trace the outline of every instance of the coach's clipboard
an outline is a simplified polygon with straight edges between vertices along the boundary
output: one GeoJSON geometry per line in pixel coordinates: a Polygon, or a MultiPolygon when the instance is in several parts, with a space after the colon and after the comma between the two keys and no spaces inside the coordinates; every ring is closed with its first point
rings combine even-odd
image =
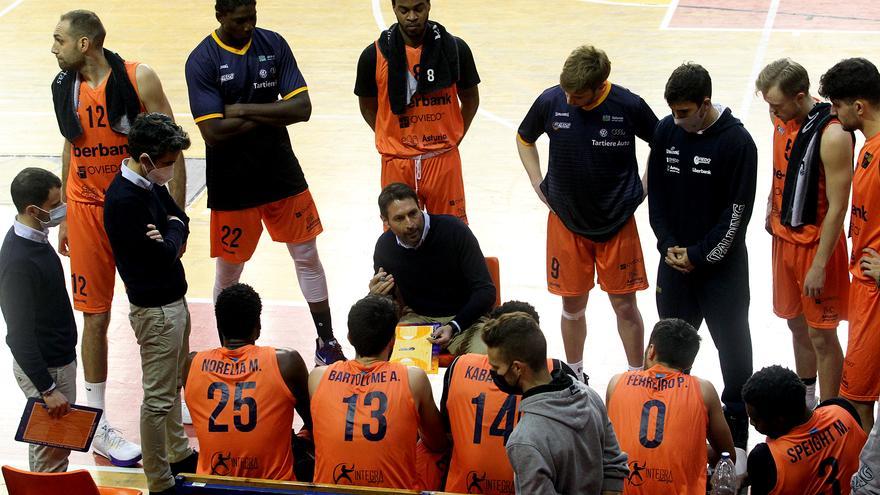
{"type": "Polygon", "coordinates": [[[28,398],[15,438],[16,441],[34,444],[67,449],[88,453],[103,411],[99,409],[71,404],[69,413],[60,419],[50,418],[43,399],[28,398]]]}
{"type": "Polygon", "coordinates": [[[439,369],[439,360],[440,346],[429,341],[428,339],[436,329],[440,327],[440,323],[415,323],[411,324],[401,324],[396,327],[396,337],[390,361],[406,365],[419,367],[429,374],[437,374],[439,369]]]}

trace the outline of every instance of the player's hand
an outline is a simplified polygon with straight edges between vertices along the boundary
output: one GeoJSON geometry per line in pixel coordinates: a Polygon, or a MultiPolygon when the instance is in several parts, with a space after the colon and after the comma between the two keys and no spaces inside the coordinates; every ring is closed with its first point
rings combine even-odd
{"type": "Polygon", "coordinates": [[[863,274],[872,278],[880,286],[880,255],[873,248],[864,248],[862,253],[864,253],[859,262],[863,274]]]}
{"type": "Polygon", "coordinates": [[[371,279],[369,283],[369,290],[370,294],[387,295],[394,289],[394,280],[393,275],[386,273],[381,266],[378,271],[371,279]]]}
{"type": "Polygon", "coordinates": [[[688,274],[695,268],[688,258],[687,249],[676,246],[672,246],[667,250],[667,254],[664,260],[668,266],[682,273],[688,274]]]}
{"type": "Polygon", "coordinates": [[[453,327],[448,324],[440,327],[436,329],[428,339],[431,342],[435,344],[439,344],[442,348],[446,348],[449,344],[452,338],[453,334],[453,327]]]}
{"type": "Polygon", "coordinates": [[[532,186],[538,197],[546,206],[552,210],[552,209],[549,204],[547,199],[540,187],[541,182],[536,182],[532,184],[532,186]]]}
{"type": "Polygon", "coordinates": [[[157,242],[165,242],[160,231],[156,229],[156,226],[152,224],[147,224],[147,230],[146,236],[150,239],[157,242]]]}
{"type": "Polygon", "coordinates": [[[54,419],[59,419],[65,415],[70,411],[70,405],[68,400],[57,388],[49,394],[43,396],[47,411],[50,417],[54,419]]]}
{"type": "Polygon", "coordinates": [[[69,256],[68,228],[68,225],[66,219],[59,224],[58,237],[58,253],[64,256],[69,256]]]}
{"type": "Polygon", "coordinates": [[[823,267],[819,267],[812,265],[805,278],[803,294],[808,297],[817,298],[820,296],[824,287],[825,279],[825,270],[823,267]]]}

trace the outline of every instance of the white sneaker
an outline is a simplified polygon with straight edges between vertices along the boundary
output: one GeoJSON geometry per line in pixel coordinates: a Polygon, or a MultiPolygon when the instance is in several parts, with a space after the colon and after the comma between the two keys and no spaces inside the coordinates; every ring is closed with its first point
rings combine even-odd
{"type": "Polygon", "coordinates": [[[182,423],[185,425],[192,425],[192,418],[190,412],[186,403],[183,399],[183,396],[181,396],[181,411],[182,423]]]}
{"type": "Polygon", "coordinates": [[[819,398],[815,395],[810,396],[809,393],[805,398],[806,407],[810,410],[814,410],[817,406],[819,402],[819,398]]]}
{"type": "Polygon", "coordinates": [[[105,422],[101,422],[93,438],[92,447],[93,452],[106,458],[115,466],[122,467],[131,467],[136,465],[142,459],[141,447],[134,443],[127,441],[122,435],[122,433],[105,422]]]}

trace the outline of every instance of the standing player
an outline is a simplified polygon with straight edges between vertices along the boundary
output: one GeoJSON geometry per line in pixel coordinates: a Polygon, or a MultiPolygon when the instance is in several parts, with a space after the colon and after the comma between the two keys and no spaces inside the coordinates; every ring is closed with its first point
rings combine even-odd
{"type": "Polygon", "coordinates": [[[810,94],[808,72],[799,64],[785,57],[767,65],[758,76],[756,87],[768,104],[774,128],[773,182],[768,203],[766,227],[773,237],[774,312],[787,320],[792,336],[797,372],[806,385],[808,407],[814,408],[817,400],[815,394],[817,373],[822,401],[838,396],[843,357],[836,330],[840,320],[846,319],[849,284],[846,241],[842,229],[851,182],[854,139],[831,114],[831,104],[817,102],[810,94]]]}
{"type": "MultiPolygon", "coordinates": [[[[440,408],[446,429],[454,442],[445,491],[459,493],[482,493],[491,495],[514,494],[513,470],[506,455],[505,445],[518,419],[518,407],[522,396],[501,391],[493,379],[487,355],[470,353],[460,356],[448,367],[444,379],[444,385],[440,408]]],[[[517,301],[508,301],[491,312],[490,319],[509,313],[524,312],[538,322],[539,316],[532,305],[517,301]]],[[[548,360],[548,368],[551,372],[557,369],[571,370],[558,360],[548,360]]]]}
{"type": "Polygon", "coordinates": [[[594,273],[598,271],[599,285],[608,295],[617,318],[618,329],[630,369],[642,368],[644,327],[634,293],[648,287],[640,241],[633,213],[644,198],[644,187],[640,179],[635,151],[635,136],[647,142],[652,139],[657,117],[643,99],[624,88],[607,81],[611,68],[606,52],[591,46],[580,46],[571,53],[564,64],[558,85],[548,89],[535,101],[519,128],[517,142],[520,158],[538,197],[550,208],[547,225],[547,279],[549,291],[562,297],[561,329],[568,364],[579,374],[583,374],[583,352],[587,331],[585,313],[589,292],[594,285],[594,273]],[[551,138],[547,176],[543,177],[535,141],[545,132],[551,138]]]}
{"type": "Polygon", "coordinates": [[[871,431],[874,421],[873,406],[880,395],[880,368],[875,364],[880,350],[880,328],[878,324],[880,312],[880,297],[877,290],[880,284],[880,222],[877,218],[880,207],[880,196],[876,191],[880,175],[878,171],[880,159],[880,74],[874,64],[864,58],[852,58],[841,61],[826,72],[820,80],[820,94],[831,101],[833,111],[846,131],[861,130],[866,140],[857,161],[852,181],[853,185],[850,232],[852,240],[852,253],[850,259],[850,271],[853,278],[849,296],[849,307],[853,309],[850,318],[848,342],[841,381],[840,395],[854,402],[866,431],[871,431]]]}
{"type": "MultiPolygon", "coordinates": [[[[82,349],[87,405],[105,410],[105,391],[107,376],[107,336],[115,279],[115,263],[103,223],[104,193],[120,170],[119,163],[128,156],[127,133],[139,112],[159,112],[171,116],[172,111],[156,73],[146,65],[124,60],[118,55],[103,48],[106,32],[95,12],[75,10],[63,15],[55,29],[52,50],[61,69],[51,86],[58,126],[65,139],[62,156],[62,193],[68,204],[67,220],[59,228],[59,253],[70,256],[73,307],[84,314],[82,349]]],[[[140,446],[127,441],[110,425],[106,409],[93,443],[93,450],[120,466],[134,465],[141,456],[140,446]]],[[[176,163],[174,180],[170,183],[172,195],[179,206],[185,206],[185,161],[181,154],[176,163]]]]}
{"type": "Polygon", "coordinates": [[[441,24],[428,20],[431,5],[430,0],[391,0],[397,22],[381,34],[378,40],[367,46],[359,58],[354,92],[359,98],[360,111],[367,124],[374,130],[376,147],[382,157],[381,187],[398,182],[407,184],[417,192],[420,205],[430,213],[454,215],[467,222],[461,162],[458,148],[479,107],[478,85],[480,81],[471,50],[464,41],[448,33],[441,24]]]}
{"type": "Polygon", "coordinates": [[[390,298],[378,295],[368,295],[353,305],[348,317],[349,339],[357,354],[355,359],[315,368],[309,378],[315,445],[315,482],[367,486],[375,488],[415,489],[422,483],[417,474],[416,450],[419,437],[428,451],[441,452],[448,444],[427,376],[423,370],[388,361],[392,352],[397,322],[397,306],[390,298]]]}
{"type": "Polygon", "coordinates": [[[705,319],[718,352],[724,384],[721,400],[725,406],[725,413],[736,446],[745,450],[748,437],[748,420],[741,397],[741,388],[752,372],[752,348],[748,317],[750,298],[748,264],[745,236],[754,201],[757,165],[757,150],[749,133],[729,109],[712,103],[712,87],[710,74],[700,65],[688,62],[675,69],[667,82],[664,96],[672,112],[658,124],[652,144],[648,167],[650,220],[658,241],[658,249],[663,259],[659,264],[656,298],[660,318],[682,318],[697,329],[705,319]]]}
{"type": "Polygon", "coordinates": [[[291,436],[284,433],[292,426],[295,408],[303,420],[305,429],[311,430],[311,418],[307,385],[308,371],[299,353],[255,344],[260,335],[262,303],[259,296],[251,287],[244,284],[236,284],[223,290],[216,300],[215,313],[222,347],[191,354],[185,366],[185,390],[202,454],[199,459],[198,473],[205,474],[278,480],[294,480],[294,458],[292,453],[291,436]],[[232,460],[227,469],[218,469],[220,457],[232,460]],[[235,405],[228,402],[228,397],[236,397],[235,405]]]}
{"type": "Polygon", "coordinates": [[[657,323],[650,337],[645,356],[646,370],[628,372],[614,376],[609,382],[606,398],[608,413],[622,449],[628,454],[630,473],[624,486],[624,494],[638,494],[705,495],[707,460],[713,465],[724,451],[734,455],[734,446],[730,431],[725,421],[716,390],[710,382],[690,375],[689,371],[699,350],[700,338],[693,326],[680,319],[666,319],[657,323]],[[713,449],[714,458],[707,459],[706,439],[713,449]]]}
{"type": "Polygon", "coordinates": [[[217,258],[214,291],[215,300],[222,289],[238,282],[245,264],[253,255],[265,224],[273,240],[285,243],[294,262],[299,285],[309,306],[317,331],[315,363],[323,366],[345,357],[333,335],[326,277],[316,246],[316,237],[324,230],[299,163],[293,152],[286,126],[310,119],[311,107],[306,84],[288,44],[278,33],[257,28],[255,0],[217,0],[215,8],[220,27],[204,39],[189,56],[185,70],[192,113],[206,144],[208,205],[211,210],[211,256],[217,258]]]}
{"type": "Polygon", "coordinates": [[[859,454],[868,438],[861,427],[859,415],[848,401],[838,398],[825,401],[814,410],[806,408],[805,387],[794,372],[779,366],[771,366],[756,372],[746,383],[742,391],[752,423],[758,432],[767,435],[765,443],[758,443],[749,455],[747,471],[752,495],[786,495],[791,494],[816,495],[849,493],[850,480],[859,466],[859,454]]]}

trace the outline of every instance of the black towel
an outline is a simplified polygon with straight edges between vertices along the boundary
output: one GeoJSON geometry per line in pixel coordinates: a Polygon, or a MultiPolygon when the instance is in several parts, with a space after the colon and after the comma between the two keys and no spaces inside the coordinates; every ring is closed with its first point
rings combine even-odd
{"type": "MultiPolygon", "coordinates": [[[[140,101],[137,93],[126,72],[124,60],[117,54],[104,48],[103,52],[110,66],[111,72],[105,88],[108,118],[110,126],[116,132],[127,135],[131,124],[140,112],[140,101]]],[[[79,98],[78,94],[80,83],[79,73],[72,73],[68,71],[61,71],[56,77],[51,87],[56,117],[61,134],[69,141],[73,141],[83,134],[83,128],[78,116],[77,109],[79,98]]]]}
{"type": "MultiPolygon", "coordinates": [[[[458,81],[460,73],[459,66],[458,47],[455,37],[448,33],[441,24],[428,20],[423,40],[418,72],[416,76],[417,85],[416,92],[426,94],[451,86],[458,81]]],[[[380,35],[378,42],[379,49],[388,62],[388,93],[392,113],[399,115],[405,113],[406,107],[410,102],[413,93],[407,89],[408,66],[404,42],[399,25],[395,23],[380,35]]]]}
{"type": "Polygon", "coordinates": [[[806,225],[813,225],[817,222],[818,194],[821,162],[820,147],[822,131],[832,118],[830,103],[817,103],[808,114],[795,139],[790,153],[785,179],[781,209],[781,223],[786,226],[796,228],[806,225]]]}

